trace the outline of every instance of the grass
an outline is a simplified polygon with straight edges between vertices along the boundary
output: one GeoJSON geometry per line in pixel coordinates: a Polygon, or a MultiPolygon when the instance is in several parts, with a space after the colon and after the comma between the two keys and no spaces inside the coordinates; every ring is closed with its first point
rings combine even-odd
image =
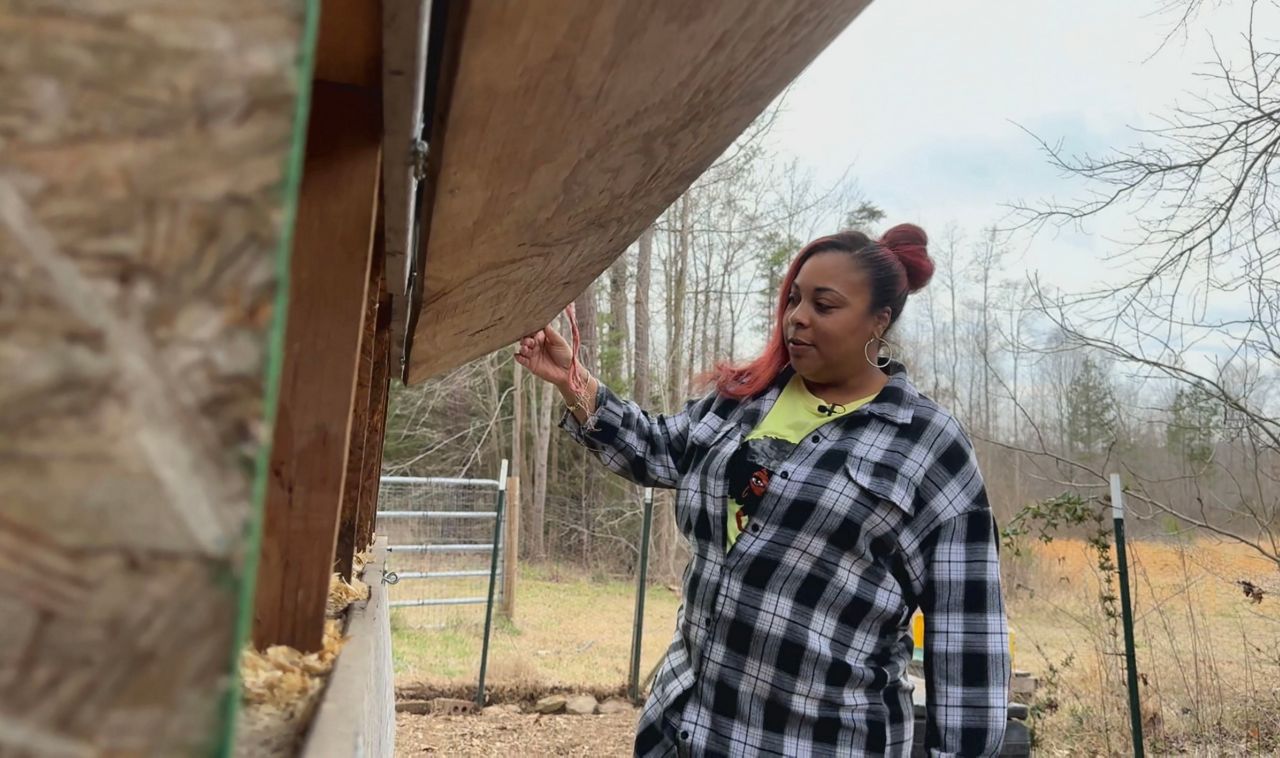
{"type": "MultiPolygon", "coordinates": [[[[1247,578],[1264,586],[1274,586],[1275,567],[1241,546],[1207,541],[1132,542],[1129,550],[1144,736],[1148,751],[1157,754],[1263,755],[1280,751],[1280,598],[1269,597],[1260,604],[1250,604],[1234,581],[1247,578]]],[[[1118,621],[1104,613],[1097,597],[1108,582],[1096,567],[1096,556],[1080,541],[1058,540],[1037,547],[1013,586],[1006,586],[1010,623],[1018,641],[1015,666],[1054,679],[1042,694],[1037,711],[1037,740],[1049,755],[1084,752],[1091,755],[1130,755],[1128,705],[1118,621]]]]}
{"type": "MultiPolygon", "coordinates": [[[[1280,754],[1280,593],[1273,566],[1238,546],[1207,541],[1183,541],[1131,543],[1130,554],[1146,746],[1150,754],[1243,755],[1280,754]],[[1250,604],[1234,581],[1247,578],[1270,592],[1260,604],[1250,604]]],[[[1106,577],[1096,567],[1096,555],[1081,541],[1057,540],[1047,545],[1037,544],[1020,560],[1006,555],[1006,594],[1010,623],[1016,637],[1015,667],[1033,672],[1043,683],[1033,710],[1039,755],[1129,755],[1127,699],[1118,624],[1104,612],[1098,598],[1106,577]]],[[[627,682],[634,596],[632,582],[587,577],[567,569],[522,566],[515,620],[495,623],[488,682],[523,693],[566,689],[617,690],[627,682]]],[[[476,683],[482,633],[482,607],[415,609],[393,613],[394,654],[398,683],[460,692],[476,683]]],[[[647,674],[664,652],[673,632],[678,597],[668,589],[655,586],[648,591],[641,676],[647,674]]],[[[475,590],[460,586],[449,591],[472,595],[475,590]]]]}
{"type": "MultiPolygon", "coordinates": [[[[492,636],[488,680],[496,685],[601,688],[614,688],[627,684],[635,597],[635,583],[612,580],[598,581],[551,567],[521,566],[514,622],[497,617],[492,636]]],[[[394,660],[398,684],[428,683],[439,686],[476,683],[483,635],[483,607],[450,609],[397,609],[392,615],[394,660]]],[[[641,678],[660,660],[672,637],[679,598],[666,588],[654,586],[647,593],[641,663],[641,678]]],[[[433,586],[432,591],[442,596],[443,588],[433,586]]]]}

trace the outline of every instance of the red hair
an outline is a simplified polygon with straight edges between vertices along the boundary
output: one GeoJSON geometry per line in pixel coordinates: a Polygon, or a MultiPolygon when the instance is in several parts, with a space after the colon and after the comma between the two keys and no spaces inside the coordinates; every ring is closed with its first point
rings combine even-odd
{"type": "Polygon", "coordinates": [[[752,361],[736,365],[721,361],[708,376],[720,395],[740,399],[755,396],[769,387],[790,361],[785,336],[785,317],[790,291],[804,263],[815,254],[833,250],[849,253],[868,276],[872,295],[872,311],[886,306],[891,309],[890,326],[896,321],[901,312],[908,294],[924,287],[933,275],[934,265],[927,253],[927,235],[919,226],[902,224],[889,229],[876,243],[861,232],[846,231],[814,240],[800,250],[790,265],[780,287],[771,335],[762,353],[752,361]]]}

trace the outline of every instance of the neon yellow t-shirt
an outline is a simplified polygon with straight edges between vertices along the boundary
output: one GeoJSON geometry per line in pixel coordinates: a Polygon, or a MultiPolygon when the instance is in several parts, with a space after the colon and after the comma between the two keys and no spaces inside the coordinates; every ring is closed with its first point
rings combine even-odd
{"type": "MultiPolygon", "coordinates": [[[[792,445],[798,444],[806,437],[828,422],[846,416],[874,399],[875,394],[844,405],[833,414],[817,409],[826,402],[809,392],[800,376],[795,374],[787,384],[764,419],[743,441],[744,446],[752,440],[766,439],[783,441],[792,445]]],[[[726,552],[734,545],[742,531],[746,528],[749,520],[738,497],[732,491],[727,507],[726,552]]],[[[758,488],[757,496],[767,487],[767,471],[764,477],[758,478],[753,475],[745,486],[758,488]]]]}

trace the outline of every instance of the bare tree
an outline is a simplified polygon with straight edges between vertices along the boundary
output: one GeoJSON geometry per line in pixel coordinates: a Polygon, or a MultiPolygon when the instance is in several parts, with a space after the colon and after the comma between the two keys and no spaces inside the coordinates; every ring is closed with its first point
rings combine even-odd
{"type": "Polygon", "coordinates": [[[549,451],[551,439],[552,416],[555,405],[556,390],[550,383],[540,382],[535,387],[536,403],[531,403],[536,426],[534,452],[534,490],[530,515],[526,532],[529,557],[538,560],[546,558],[545,535],[545,523],[549,478],[551,468],[549,451]]]}
{"type": "MultiPolygon", "coordinates": [[[[614,368],[618,378],[633,376],[630,357],[631,345],[629,330],[627,287],[628,289],[628,254],[623,253],[609,269],[609,294],[608,349],[616,364],[614,368]]],[[[628,388],[618,387],[622,392],[628,388]]]]}
{"type": "MultiPolygon", "coordinates": [[[[1083,202],[1021,205],[1024,224],[1036,230],[1047,224],[1084,224],[1108,210],[1127,211],[1139,233],[1112,256],[1127,266],[1124,279],[1068,297],[1033,282],[1037,309],[1069,348],[1088,351],[1123,367],[1132,382],[1157,383],[1201,393],[1220,410],[1228,445],[1187,482],[1194,502],[1179,503],[1161,494],[1162,478],[1149,467],[1111,459],[1125,471],[1132,498],[1150,508],[1146,515],[1162,515],[1246,544],[1280,565],[1280,537],[1275,524],[1280,514],[1280,474],[1274,465],[1280,454],[1280,425],[1276,391],[1280,378],[1280,280],[1274,272],[1280,253],[1280,214],[1273,196],[1280,169],[1280,53],[1255,31],[1255,22],[1280,5],[1253,0],[1240,46],[1243,61],[1232,62],[1215,44],[1215,60],[1201,78],[1209,90],[1191,107],[1174,108],[1159,128],[1137,131],[1137,145],[1096,156],[1073,156],[1041,139],[1040,144],[1055,167],[1085,179],[1095,192],[1083,202]]],[[[1098,466],[1066,457],[1058,463],[1101,484],[1107,473],[1098,466]]],[[[1177,4],[1176,33],[1189,33],[1202,3],[1177,4]]]]}
{"type": "Polygon", "coordinates": [[[632,362],[634,377],[634,394],[636,402],[645,407],[651,400],[650,375],[650,286],[655,228],[649,225],[640,235],[638,247],[634,309],[635,337],[635,348],[632,362]]]}

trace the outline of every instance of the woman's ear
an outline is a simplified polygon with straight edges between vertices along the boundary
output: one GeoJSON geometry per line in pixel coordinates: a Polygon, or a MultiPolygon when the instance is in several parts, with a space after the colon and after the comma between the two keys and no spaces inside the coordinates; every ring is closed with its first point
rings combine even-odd
{"type": "Polygon", "coordinates": [[[891,324],[891,317],[892,313],[890,309],[886,307],[880,310],[875,316],[876,327],[875,332],[879,337],[883,338],[891,324]]]}

